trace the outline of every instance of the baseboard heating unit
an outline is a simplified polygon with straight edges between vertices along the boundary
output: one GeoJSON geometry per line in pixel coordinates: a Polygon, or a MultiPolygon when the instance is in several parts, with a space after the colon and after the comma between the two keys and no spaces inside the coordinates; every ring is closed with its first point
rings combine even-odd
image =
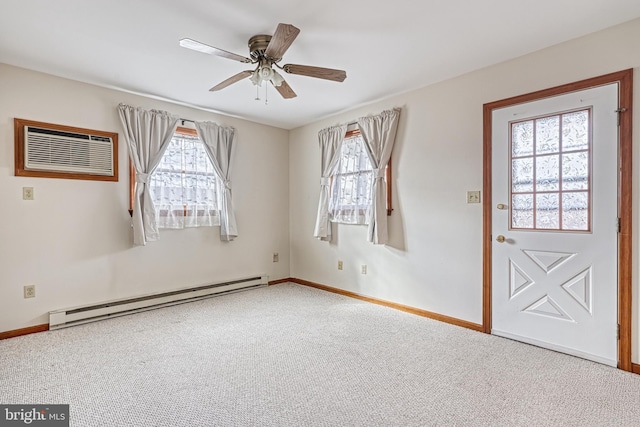
{"type": "Polygon", "coordinates": [[[52,330],[105,319],[168,306],[208,298],[215,296],[261,287],[268,285],[268,276],[264,275],[212,284],[203,285],[171,291],[105,302],[49,312],[49,329],[52,330]]]}

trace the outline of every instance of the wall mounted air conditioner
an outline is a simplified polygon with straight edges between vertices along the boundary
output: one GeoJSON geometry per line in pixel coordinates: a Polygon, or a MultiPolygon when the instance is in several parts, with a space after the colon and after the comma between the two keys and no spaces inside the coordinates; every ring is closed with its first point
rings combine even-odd
{"type": "Polygon", "coordinates": [[[37,127],[25,126],[25,170],[42,170],[106,175],[113,175],[113,141],[107,137],[88,134],[65,132],[37,127]]]}
{"type": "Polygon", "coordinates": [[[15,119],[16,153],[16,176],[32,176],[64,178],[111,180],[117,180],[117,133],[92,130],[20,119],[15,119]]]}

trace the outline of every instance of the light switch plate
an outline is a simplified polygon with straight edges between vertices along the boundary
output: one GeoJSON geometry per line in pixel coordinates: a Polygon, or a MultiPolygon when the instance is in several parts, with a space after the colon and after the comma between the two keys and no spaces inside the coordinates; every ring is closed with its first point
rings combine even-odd
{"type": "Polygon", "coordinates": [[[481,201],[480,191],[468,191],[467,194],[467,202],[468,204],[475,203],[480,203],[481,201]]]}

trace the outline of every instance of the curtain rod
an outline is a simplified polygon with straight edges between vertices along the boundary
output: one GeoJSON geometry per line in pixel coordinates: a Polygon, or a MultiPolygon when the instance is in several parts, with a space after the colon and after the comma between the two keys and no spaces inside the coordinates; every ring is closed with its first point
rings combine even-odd
{"type": "MultiPolygon", "coordinates": [[[[384,110],[383,113],[386,111],[395,111],[400,112],[401,109],[396,107],[389,110],[384,110]]],[[[354,121],[347,123],[347,126],[357,125],[358,123],[357,119],[356,121],[354,121]]]]}
{"type": "Polygon", "coordinates": [[[195,123],[195,121],[193,120],[182,118],[178,119],[181,121],[184,126],[184,122],[188,122],[195,123]]]}

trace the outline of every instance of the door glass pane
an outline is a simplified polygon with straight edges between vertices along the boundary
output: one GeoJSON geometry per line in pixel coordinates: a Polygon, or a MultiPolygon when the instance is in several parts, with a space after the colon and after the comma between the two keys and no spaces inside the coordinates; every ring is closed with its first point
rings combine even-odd
{"type": "Polygon", "coordinates": [[[563,114],[562,121],[562,147],[563,151],[580,150],[584,150],[588,149],[589,137],[589,111],[587,110],[580,111],[571,113],[563,114]]]}
{"type": "Polygon", "coordinates": [[[589,192],[573,192],[571,193],[563,193],[562,198],[562,229],[567,230],[576,230],[585,231],[589,229],[588,224],[589,192]]]}
{"type": "Polygon", "coordinates": [[[533,212],[534,205],[533,200],[533,194],[514,194],[512,197],[512,228],[522,228],[527,229],[534,228],[534,216],[533,212]]]}
{"type": "Polygon", "coordinates": [[[533,152],[533,120],[513,124],[512,129],[512,157],[532,156],[533,152]]]}
{"type": "Polygon", "coordinates": [[[560,229],[559,218],[559,193],[544,193],[542,194],[536,194],[536,208],[535,212],[536,216],[536,228],[543,229],[560,229]]]}
{"type": "Polygon", "coordinates": [[[511,213],[511,228],[518,229],[557,231],[590,231],[591,190],[590,186],[591,142],[590,124],[591,116],[590,108],[584,110],[557,114],[519,122],[511,123],[510,173],[511,213]]]}
{"type": "Polygon", "coordinates": [[[559,190],[559,179],[560,175],[559,162],[559,155],[548,155],[544,156],[536,157],[536,191],[555,191],[559,190]]]}
{"type": "Polygon", "coordinates": [[[587,190],[589,186],[589,161],[588,152],[584,151],[562,155],[562,190],[587,190]]]}
{"type": "Polygon", "coordinates": [[[552,116],[550,117],[541,118],[536,120],[536,131],[535,140],[536,154],[555,153],[559,151],[560,135],[560,123],[559,116],[552,116]]]}
{"type": "Polygon", "coordinates": [[[533,157],[517,159],[512,159],[512,192],[516,193],[527,192],[533,192],[533,181],[534,177],[533,168],[533,157]]]}

